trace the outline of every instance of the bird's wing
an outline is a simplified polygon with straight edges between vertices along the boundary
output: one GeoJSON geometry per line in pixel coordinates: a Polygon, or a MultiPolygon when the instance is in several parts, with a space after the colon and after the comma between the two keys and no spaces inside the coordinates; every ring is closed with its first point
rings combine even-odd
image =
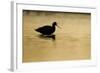
{"type": "Polygon", "coordinates": [[[50,28],[50,26],[42,26],[44,27],[40,27],[35,30],[45,30],[50,28]]]}

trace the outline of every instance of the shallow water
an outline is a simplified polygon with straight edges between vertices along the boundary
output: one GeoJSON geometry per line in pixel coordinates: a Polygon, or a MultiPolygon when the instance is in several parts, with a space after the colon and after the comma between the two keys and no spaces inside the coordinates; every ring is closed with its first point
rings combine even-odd
{"type": "Polygon", "coordinates": [[[29,62],[46,61],[56,61],[63,60],[77,60],[90,59],[91,57],[91,46],[90,42],[91,42],[90,38],[91,26],[90,20],[91,16],[90,14],[72,13],[50,12],[32,11],[31,10],[28,14],[25,10],[23,13],[23,62],[29,62]],[[56,30],[53,36],[48,36],[50,37],[43,36],[34,30],[35,29],[42,26],[47,25],[51,25],[55,20],[61,28],[61,29],[56,27],[56,30]]]}

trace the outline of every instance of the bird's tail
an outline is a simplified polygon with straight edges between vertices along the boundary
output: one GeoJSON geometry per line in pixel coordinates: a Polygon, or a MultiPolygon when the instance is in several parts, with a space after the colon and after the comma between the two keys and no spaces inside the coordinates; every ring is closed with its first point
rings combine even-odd
{"type": "Polygon", "coordinates": [[[39,32],[38,28],[37,30],[36,28],[35,31],[39,32]]]}

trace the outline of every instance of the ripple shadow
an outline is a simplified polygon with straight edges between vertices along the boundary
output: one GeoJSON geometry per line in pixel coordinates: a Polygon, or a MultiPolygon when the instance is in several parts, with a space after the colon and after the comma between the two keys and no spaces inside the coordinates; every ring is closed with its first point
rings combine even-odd
{"type": "Polygon", "coordinates": [[[39,38],[47,40],[55,40],[56,39],[56,35],[43,35],[42,34],[38,35],[39,38]]]}

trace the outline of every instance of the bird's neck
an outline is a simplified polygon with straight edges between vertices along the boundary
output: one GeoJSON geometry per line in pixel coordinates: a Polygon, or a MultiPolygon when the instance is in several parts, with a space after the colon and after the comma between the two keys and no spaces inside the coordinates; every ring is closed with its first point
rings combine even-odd
{"type": "Polygon", "coordinates": [[[52,27],[55,27],[57,25],[52,25],[52,27]]]}
{"type": "Polygon", "coordinates": [[[52,26],[55,31],[56,26],[55,28],[55,25],[52,26]]]}

